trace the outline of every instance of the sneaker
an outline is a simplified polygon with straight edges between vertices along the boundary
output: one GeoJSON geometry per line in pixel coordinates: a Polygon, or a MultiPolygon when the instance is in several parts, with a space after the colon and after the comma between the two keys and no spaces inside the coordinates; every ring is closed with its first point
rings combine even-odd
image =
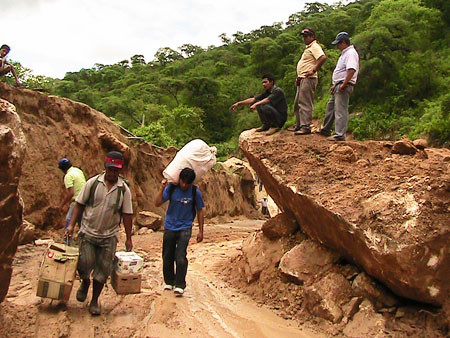
{"type": "Polygon", "coordinates": [[[267,136],[272,135],[280,131],[282,129],[280,128],[270,128],[267,132],[266,134],[267,136]]]}
{"type": "Polygon", "coordinates": [[[299,126],[294,126],[292,127],[291,127],[286,130],[291,131],[295,132],[300,130],[302,128],[299,126]]]}
{"type": "Polygon", "coordinates": [[[83,302],[86,300],[89,287],[90,283],[90,280],[83,280],[76,294],[76,298],[79,302],[83,302]]]}
{"type": "Polygon", "coordinates": [[[184,292],[184,289],[177,287],[174,289],[174,293],[176,297],[179,297],[183,296],[184,292]]]}
{"type": "Polygon", "coordinates": [[[337,135],[334,135],[329,137],[328,136],[327,140],[332,141],[345,141],[345,138],[336,136],[337,135]]]}
{"type": "Polygon", "coordinates": [[[310,129],[302,128],[300,130],[295,132],[294,134],[297,135],[306,135],[311,134],[311,130],[310,129]]]}
{"type": "Polygon", "coordinates": [[[257,132],[263,132],[269,130],[269,127],[267,127],[263,125],[263,126],[260,127],[255,130],[257,132]]]}
{"type": "Polygon", "coordinates": [[[174,286],[169,284],[165,284],[164,289],[165,290],[170,291],[174,289],[174,286]]]}
{"type": "Polygon", "coordinates": [[[101,313],[101,308],[98,302],[95,303],[91,301],[91,302],[89,306],[89,311],[91,314],[92,315],[100,315],[101,313]]]}

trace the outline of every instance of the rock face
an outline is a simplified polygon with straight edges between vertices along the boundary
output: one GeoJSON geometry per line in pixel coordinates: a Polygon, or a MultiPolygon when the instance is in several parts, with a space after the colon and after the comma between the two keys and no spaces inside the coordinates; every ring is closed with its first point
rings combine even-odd
{"type": "Polygon", "coordinates": [[[288,215],[284,213],[282,213],[270,219],[263,224],[262,229],[264,235],[270,239],[274,240],[280,238],[285,237],[297,231],[299,227],[292,215],[288,215]]]}
{"type": "Polygon", "coordinates": [[[18,189],[21,172],[25,154],[26,144],[24,135],[22,131],[21,121],[15,110],[14,106],[7,102],[0,99],[0,229],[1,233],[0,240],[0,302],[4,301],[9,285],[12,271],[11,266],[17,248],[22,221],[22,213],[23,205],[18,189]]]}
{"type": "MultiPolygon", "coordinates": [[[[133,197],[133,205],[136,215],[139,211],[146,210],[164,216],[167,203],[158,208],[154,208],[154,197],[159,189],[163,171],[177,153],[175,148],[164,150],[148,144],[136,144],[121,133],[121,129],[106,116],[84,104],[53,96],[48,96],[34,91],[16,88],[0,82],[0,97],[14,105],[21,120],[23,131],[27,139],[28,146],[19,187],[24,201],[24,217],[39,229],[47,227],[62,228],[66,211],[57,209],[64,189],[62,181],[63,173],[57,168],[57,161],[63,157],[68,157],[75,166],[81,167],[88,179],[104,170],[104,157],[107,152],[117,150],[124,152],[126,164],[123,174],[129,182],[133,197]],[[46,184],[42,184],[44,177],[46,184]]],[[[250,217],[255,213],[254,206],[255,202],[249,194],[246,187],[247,181],[243,181],[240,176],[222,169],[209,171],[199,185],[206,204],[205,218],[223,215],[246,215],[250,217]]]]}
{"type": "Polygon", "coordinates": [[[246,131],[240,135],[240,146],[249,162],[263,182],[268,193],[283,211],[293,214],[301,229],[312,239],[339,253],[343,258],[361,267],[396,294],[410,299],[441,306],[449,297],[450,256],[449,252],[450,228],[450,176],[448,172],[448,163],[442,160],[450,151],[443,149],[436,155],[424,160],[413,156],[392,155],[390,149],[379,142],[345,142],[346,146],[352,147],[355,158],[367,160],[368,165],[359,170],[348,162],[334,160],[334,154],[328,142],[316,135],[308,135],[300,141],[287,132],[282,132],[276,137],[263,137],[252,131],[246,131]]]}

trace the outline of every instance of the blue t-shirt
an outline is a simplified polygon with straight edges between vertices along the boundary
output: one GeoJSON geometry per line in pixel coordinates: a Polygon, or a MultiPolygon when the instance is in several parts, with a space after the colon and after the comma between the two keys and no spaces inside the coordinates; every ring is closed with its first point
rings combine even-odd
{"type": "MultiPolygon", "coordinates": [[[[165,229],[173,231],[177,231],[191,228],[195,217],[192,203],[193,201],[192,184],[188,189],[182,190],[179,186],[175,186],[166,214],[165,221],[165,229]]],[[[200,210],[204,208],[204,202],[200,191],[197,187],[196,192],[196,209],[200,210]]],[[[169,198],[169,194],[170,184],[164,189],[163,196],[163,202],[166,202],[169,198]]]]}

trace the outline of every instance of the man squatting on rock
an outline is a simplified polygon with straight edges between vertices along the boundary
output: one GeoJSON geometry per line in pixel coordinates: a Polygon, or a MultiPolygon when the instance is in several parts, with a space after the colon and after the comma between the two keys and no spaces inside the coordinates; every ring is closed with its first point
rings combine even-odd
{"type": "Polygon", "coordinates": [[[89,307],[89,312],[94,315],[99,315],[101,311],[98,299],[105,284],[113,269],[113,263],[118,239],[117,237],[122,217],[126,234],[125,250],[132,251],[132,198],[130,190],[126,182],[119,175],[123,167],[124,161],[122,153],[114,151],[106,155],[104,172],[88,180],[85,186],[76,199],[76,203],[70,223],[66,231],[68,236],[72,236],[75,222],[79,213],[83,213],[80,232],[78,237],[79,243],[79,252],[78,273],[82,281],[76,295],[77,300],[81,302],[85,301],[89,289],[91,273],[93,280],[93,288],[92,297],[89,307]]]}
{"type": "Polygon", "coordinates": [[[343,141],[346,137],[348,118],[348,110],[349,98],[354,89],[356,83],[359,70],[359,56],[354,46],[350,44],[349,34],[346,32],[339,32],[332,44],[337,46],[341,53],[336,66],[333,72],[332,79],[332,86],[330,90],[331,97],[327,104],[326,112],[323,126],[319,133],[325,136],[330,136],[327,140],[334,141],[343,141]],[[335,134],[330,137],[333,123],[335,121],[335,134]]]}
{"type": "Polygon", "coordinates": [[[251,97],[245,100],[234,103],[230,108],[230,110],[235,111],[238,106],[249,105],[252,112],[256,107],[262,126],[255,130],[258,132],[262,132],[267,131],[266,135],[271,135],[281,130],[287,119],[287,103],[285,95],[282,89],[276,86],[274,77],[270,74],[266,74],[262,76],[262,84],[265,90],[262,94],[255,98],[251,97]]]}
{"type": "Polygon", "coordinates": [[[188,265],[187,250],[192,231],[192,225],[197,212],[199,227],[199,232],[197,236],[197,242],[203,241],[204,215],[204,204],[200,190],[193,184],[196,175],[193,169],[185,168],[180,173],[178,185],[168,184],[166,179],[163,179],[161,188],[155,200],[155,207],[161,206],[164,202],[169,201],[169,205],[167,209],[164,226],[163,245],[163,273],[165,285],[164,290],[173,290],[177,298],[182,296],[186,287],[186,277],[188,265]],[[176,271],[174,271],[174,263],[176,266],[176,271]]]}
{"type": "MultiPolygon", "coordinates": [[[[66,217],[65,225],[64,226],[64,230],[67,229],[73,214],[73,210],[76,204],[75,200],[79,194],[86,183],[85,175],[82,170],[78,168],[73,166],[71,162],[67,158],[63,158],[58,161],[58,167],[64,174],[64,183],[66,190],[62,196],[61,202],[58,208],[62,210],[69,202],[70,204],[66,217]]],[[[80,212],[78,218],[74,221],[81,226],[81,219],[82,215],[80,212]]]]}
{"type": "Polygon", "coordinates": [[[313,116],[314,104],[314,94],[318,81],[318,71],[326,60],[326,56],[322,48],[316,40],[314,30],[310,28],[304,28],[301,33],[306,47],[297,65],[297,76],[296,83],[297,89],[294,104],[294,111],[296,118],[296,122],[294,131],[296,135],[306,135],[311,133],[311,125],[313,116]]]}
{"type": "Polygon", "coordinates": [[[8,55],[10,51],[10,47],[5,44],[0,47],[0,75],[5,75],[11,72],[15,78],[16,84],[20,88],[21,84],[18,77],[16,72],[12,64],[10,64],[7,60],[7,55],[8,55]]]}

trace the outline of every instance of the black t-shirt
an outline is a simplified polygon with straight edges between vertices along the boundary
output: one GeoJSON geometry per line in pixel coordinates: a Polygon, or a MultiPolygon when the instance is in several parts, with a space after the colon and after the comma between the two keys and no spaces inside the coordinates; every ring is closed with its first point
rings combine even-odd
{"type": "Polygon", "coordinates": [[[269,98],[270,102],[271,105],[281,114],[283,118],[287,118],[287,107],[288,109],[286,98],[284,93],[282,89],[276,86],[274,86],[271,91],[266,91],[264,92],[260,95],[256,97],[256,101],[260,101],[266,98],[269,98]]]}

